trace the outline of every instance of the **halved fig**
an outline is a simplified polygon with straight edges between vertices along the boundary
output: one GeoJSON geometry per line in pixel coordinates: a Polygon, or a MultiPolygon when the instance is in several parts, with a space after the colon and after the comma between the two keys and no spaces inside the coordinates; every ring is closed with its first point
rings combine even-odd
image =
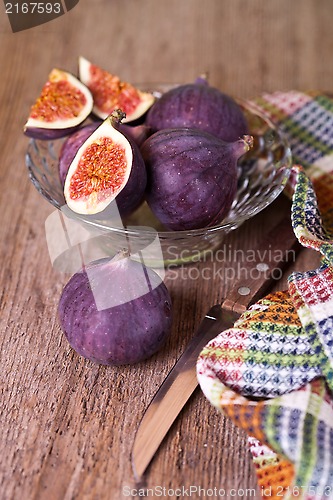
{"type": "Polygon", "coordinates": [[[131,84],[127,82],[121,81],[119,77],[112,74],[93,64],[83,57],[79,57],[79,75],[80,79],[90,90],[93,96],[94,104],[93,109],[93,113],[100,118],[104,119],[116,109],[120,108],[126,115],[122,123],[134,121],[141,117],[152,105],[155,99],[152,94],[141,91],[131,84]]]}
{"type": "Polygon", "coordinates": [[[63,144],[60,152],[59,159],[59,175],[62,186],[64,186],[66,177],[70,166],[75,156],[79,149],[93,132],[101,125],[101,121],[97,121],[83,126],[76,130],[73,134],[69,135],[63,144]]]}
{"type": "Polygon", "coordinates": [[[116,129],[117,124],[123,116],[120,110],[117,110],[102,123],[87,139],[78,150],[69,168],[64,185],[64,194],[68,207],[73,211],[80,214],[97,214],[104,211],[116,197],[119,210],[122,215],[129,213],[137,207],[142,200],[147,182],[145,164],[138,148],[134,141],[116,129]]]}
{"type": "MultiPolygon", "coordinates": [[[[64,186],[65,181],[69,167],[79,149],[92,133],[103,123],[99,120],[88,124],[84,125],[76,130],[73,134],[70,134],[63,144],[59,156],[59,175],[62,186],[64,186]]],[[[120,123],[115,125],[117,129],[130,140],[134,141],[139,148],[150,134],[150,129],[145,124],[133,126],[120,123]]]]}
{"type": "Polygon", "coordinates": [[[51,71],[39,97],[31,108],[30,114],[24,128],[24,133],[30,137],[41,139],[53,139],[65,136],[77,128],[87,117],[91,113],[93,105],[92,95],[87,87],[70,73],[55,68],[51,71]]]}

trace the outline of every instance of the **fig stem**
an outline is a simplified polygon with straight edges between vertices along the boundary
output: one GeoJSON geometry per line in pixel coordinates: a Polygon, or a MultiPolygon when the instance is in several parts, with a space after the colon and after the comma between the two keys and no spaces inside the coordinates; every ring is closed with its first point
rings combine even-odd
{"type": "Polygon", "coordinates": [[[244,142],[246,147],[246,151],[250,151],[248,150],[252,149],[254,143],[254,139],[252,135],[244,135],[242,138],[242,139],[244,142]]]}
{"type": "Polygon", "coordinates": [[[130,253],[129,249],[123,248],[121,250],[117,252],[111,260],[110,262],[114,263],[115,262],[121,261],[121,260],[129,258],[130,254],[130,253]]]}
{"type": "Polygon", "coordinates": [[[196,79],[194,83],[198,85],[203,85],[208,86],[208,80],[209,74],[208,76],[208,71],[205,72],[199,75],[196,79]]]}
{"type": "Polygon", "coordinates": [[[109,119],[112,126],[113,126],[122,122],[121,121],[125,118],[126,118],[126,113],[124,112],[120,109],[116,109],[112,111],[108,118],[109,119]]]}

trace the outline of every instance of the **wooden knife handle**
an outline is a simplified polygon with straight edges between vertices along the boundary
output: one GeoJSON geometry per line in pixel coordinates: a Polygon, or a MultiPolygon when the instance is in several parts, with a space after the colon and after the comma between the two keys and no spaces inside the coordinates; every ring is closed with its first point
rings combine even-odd
{"type": "Polygon", "coordinates": [[[253,250],[254,254],[257,258],[256,262],[251,262],[246,267],[247,271],[247,276],[237,279],[231,290],[228,292],[228,296],[222,303],[222,307],[241,314],[267,290],[274,280],[278,280],[281,275],[280,273],[284,266],[294,258],[301,247],[297,241],[293,231],[290,216],[285,218],[275,226],[253,250]]]}

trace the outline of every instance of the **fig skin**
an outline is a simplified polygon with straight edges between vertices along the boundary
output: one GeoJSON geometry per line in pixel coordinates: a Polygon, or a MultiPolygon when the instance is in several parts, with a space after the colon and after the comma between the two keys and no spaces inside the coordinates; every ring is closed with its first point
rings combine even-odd
{"type": "Polygon", "coordinates": [[[86,268],[89,272],[83,270],[73,275],[63,290],[58,307],[58,314],[61,326],[68,341],[77,353],[94,362],[105,365],[114,365],[133,364],[144,360],[156,353],[164,344],[170,333],[172,322],[172,306],[168,289],[155,272],[139,263],[126,258],[119,261],[116,258],[112,260],[104,259],[92,263],[86,268]],[[142,279],[142,265],[145,275],[153,286],[149,292],[128,302],[101,310],[97,309],[90,283],[94,281],[94,286],[104,287],[106,283],[107,293],[117,299],[126,286],[133,287],[140,286],[137,281],[142,279]]]}
{"type": "Polygon", "coordinates": [[[162,95],[152,106],[147,113],[146,124],[151,128],[153,133],[162,129],[179,128],[193,128],[202,130],[212,134],[227,142],[232,142],[249,133],[247,122],[243,112],[241,108],[232,97],[223,93],[218,89],[208,85],[207,81],[199,77],[195,83],[182,85],[174,88],[162,95]]]}
{"type": "Polygon", "coordinates": [[[35,127],[28,127],[24,129],[24,135],[30,138],[37,140],[42,140],[49,141],[59,139],[65,137],[70,134],[75,133],[79,128],[80,124],[71,128],[63,129],[46,129],[35,127]]]}
{"type": "Polygon", "coordinates": [[[163,130],[155,133],[146,140],[141,149],[146,164],[148,179],[146,193],[146,201],[155,215],[168,230],[185,230],[198,229],[214,225],[222,220],[229,211],[237,189],[237,160],[253,145],[253,137],[247,136],[232,143],[225,142],[210,134],[196,129],[182,128],[163,130]]]}
{"type": "Polygon", "coordinates": [[[118,130],[120,130],[126,137],[130,138],[140,147],[143,143],[151,134],[151,129],[147,125],[143,123],[135,125],[131,125],[120,123],[118,126],[118,130]]]}
{"type": "Polygon", "coordinates": [[[139,148],[135,142],[128,135],[124,134],[130,142],[132,148],[134,161],[133,162],[131,173],[126,185],[118,195],[117,194],[116,200],[119,211],[122,216],[125,216],[129,215],[140,206],[144,199],[147,182],[147,176],[146,167],[139,148]]]}

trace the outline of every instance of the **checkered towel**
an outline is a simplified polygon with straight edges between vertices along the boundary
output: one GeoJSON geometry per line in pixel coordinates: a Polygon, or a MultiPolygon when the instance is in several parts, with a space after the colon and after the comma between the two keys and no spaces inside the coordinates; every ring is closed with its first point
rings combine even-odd
{"type": "Polygon", "coordinates": [[[294,231],[300,243],[321,253],[321,266],[315,270],[293,273],[289,278],[288,290],[268,295],[254,305],[235,323],[234,327],[221,333],[204,348],[197,361],[197,371],[199,383],[208,400],[248,433],[250,450],[257,470],[259,489],[263,498],[316,500],[333,499],[333,99],[317,92],[289,91],[263,95],[252,102],[269,116],[283,130],[291,146],[294,164],[291,179],[286,191],[292,193],[292,222],[294,231]]]}

